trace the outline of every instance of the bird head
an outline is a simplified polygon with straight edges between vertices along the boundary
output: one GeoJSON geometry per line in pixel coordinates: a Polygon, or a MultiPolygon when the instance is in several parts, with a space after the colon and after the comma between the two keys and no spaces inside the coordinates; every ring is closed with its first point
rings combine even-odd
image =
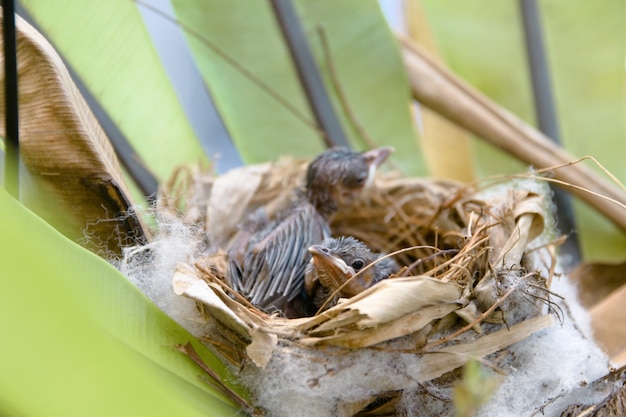
{"type": "MultiPolygon", "coordinates": [[[[312,256],[311,263],[316,270],[319,283],[330,290],[335,291],[350,279],[359,271],[377,259],[379,255],[372,253],[366,245],[352,237],[326,238],[322,244],[312,246],[308,249],[312,256]]],[[[376,268],[369,268],[342,288],[340,293],[344,296],[351,297],[363,291],[377,281],[376,268]]],[[[311,283],[307,281],[307,291],[311,291],[311,283]]]]}
{"type": "Polygon", "coordinates": [[[372,183],[378,166],[387,159],[394,149],[390,147],[382,147],[366,152],[354,152],[343,149],[333,148],[321,154],[311,162],[307,174],[307,180],[306,191],[307,197],[320,213],[328,215],[335,211],[339,207],[349,204],[367,187],[372,183]]]}

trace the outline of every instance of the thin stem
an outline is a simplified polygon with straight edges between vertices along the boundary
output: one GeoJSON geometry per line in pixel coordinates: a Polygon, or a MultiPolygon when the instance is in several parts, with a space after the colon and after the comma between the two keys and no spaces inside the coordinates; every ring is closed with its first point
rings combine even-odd
{"type": "Polygon", "coordinates": [[[3,32],[5,84],[5,118],[6,122],[5,131],[5,187],[10,194],[15,198],[19,198],[19,155],[18,90],[17,67],[16,35],[15,24],[15,12],[13,0],[3,0],[3,32]]]}
{"type": "Polygon", "coordinates": [[[240,64],[232,57],[214,43],[204,37],[198,32],[187,26],[175,18],[169,15],[161,10],[142,0],[134,0],[135,2],[152,11],[167,20],[181,27],[191,36],[196,39],[206,47],[217,55],[234,69],[243,75],[282,106],[299,120],[320,134],[324,135],[324,133],[317,125],[314,121],[294,107],[289,101],[275,92],[272,87],[259,78],[252,72],[240,64]]]}

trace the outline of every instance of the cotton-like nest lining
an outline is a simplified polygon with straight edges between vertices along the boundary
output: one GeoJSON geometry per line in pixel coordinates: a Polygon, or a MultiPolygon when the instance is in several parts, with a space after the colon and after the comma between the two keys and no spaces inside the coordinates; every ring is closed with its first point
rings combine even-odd
{"type": "Polygon", "coordinates": [[[243,168],[214,179],[206,174],[180,172],[164,193],[177,198],[164,198],[164,210],[182,210],[185,223],[204,224],[210,250],[177,268],[172,281],[176,294],[194,299],[207,329],[200,338],[213,347],[227,363],[232,364],[251,391],[254,402],[269,415],[286,415],[312,407],[316,415],[387,415],[407,412],[408,391],[422,404],[420,415],[452,415],[451,386],[459,377],[459,369],[472,357],[482,360],[497,371],[515,361],[507,347],[563,320],[564,312],[554,301],[556,296],[549,290],[556,266],[555,238],[549,194],[545,185],[530,181],[520,181],[478,189],[449,181],[378,176],[375,186],[351,207],[339,211],[330,222],[333,236],[355,236],[377,251],[391,254],[403,268],[397,275],[313,317],[287,319],[260,311],[228,287],[226,248],[239,223],[261,205],[271,214],[288,205],[296,187],[302,186],[306,163],[287,159],[274,163],[243,168]],[[422,403],[430,404],[426,413],[422,403]]]}

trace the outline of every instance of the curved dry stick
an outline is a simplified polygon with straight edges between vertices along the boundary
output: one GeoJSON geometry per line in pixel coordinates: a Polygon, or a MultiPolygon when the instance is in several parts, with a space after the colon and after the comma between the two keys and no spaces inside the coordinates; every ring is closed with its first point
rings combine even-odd
{"type": "MultiPolygon", "coordinates": [[[[519,159],[541,169],[561,165],[567,165],[576,158],[552,142],[545,136],[462,81],[418,46],[406,38],[398,35],[414,98],[453,122],[493,144],[519,159]]],[[[609,182],[585,166],[575,164],[554,172],[556,179],[569,184],[571,192],[592,206],[626,232],[626,210],[621,206],[609,203],[595,195],[581,190],[589,190],[626,205],[626,193],[609,182]]]]}

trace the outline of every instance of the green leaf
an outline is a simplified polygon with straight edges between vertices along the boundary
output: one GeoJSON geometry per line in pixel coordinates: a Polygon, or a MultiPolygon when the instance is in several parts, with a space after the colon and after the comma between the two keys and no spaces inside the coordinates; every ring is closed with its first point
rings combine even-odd
{"type": "Polygon", "coordinates": [[[453,401],[455,409],[455,415],[458,417],[471,417],[475,415],[477,411],[481,406],[485,405],[494,393],[499,383],[498,378],[481,367],[481,364],[476,360],[472,359],[466,363],[463,369],[463,378],[455,386],[453,392],[453,401]]]}
{"type": "Polygon", "coordinates": [[[168,178],[177,165],[207,160],[188,122],[154,48],[135,4],[128,0],[88,0],[84,1],[68,0],[51,1],[23,0],[22,4],[65,60],[70,64],[130,142],[150,170],[162,181],[168,178]]]}
{"type": "Polygon", "coordinates": [[[237,415],[237,410],[230,403],[205,385],[198,376],[203,372],[185,356],[173,349],[176,345],[190,341],[205,361],[225,379],[230,378],[223,365],[188,333],[159,310],[108,263],[68,240],[9,196],[4,190],[0,190],[0,228],[2,235],[0,244],[0,354],[0,414],[32,416],[110,416],[114,415],[187,416],[216,416],[237,415]]]}
{"type": "Polygon", "coordinates": [[[271,13],[269,2],[185,0],[173,0],[173,5],[187,35],[190,47],[199,69],[212,94],[220,113],[244,160],[249,163],[274,159],[278,154],[287,152],[297,156],[305,156],[321,151],[324,145],[315,130],[297,117],[303,117],[313,124],[313,119],[294,73],[287,50],[281,39],[280,31],[271,13]],[[248,73],[281,98],[290,104],[292,112],[251,79],[248,73]],[[210,42],[236,62],[234,66],[205,43],[210,42]]]}
{"type": "MultiPolygon", "coordinates": [[[[626,31],[623,0],[612,0],[600,3],[581,0],[549,0],[540,3],[545,44],[564,147],[575,156],[593,155],[621,181],[626,183],[626,165],[622,162],[626,149],[624,115],[624,37],[614,35],[626,31]]],[[[522,28],[517,2],[494,2],[486,0],[421,0],[447,63],[453,71],[501,105],[531,124],[535,125],[530,83],[524,49],[522,28]]],[[[588,260],[623,260],[626,249],[626,235],[607,220],[575,199],[575,209],[583,252],[588,260]]],[[[490,175],[525,171],[527,167],[483,141],[476,141],[474,154],[481,175],[490,175]]]]}
{"type": "MultiPolygon", "coordinates": [[[[310,124],[313,120],[285,44],[268,2],[201,0],[173,0],[175,10],[187,33],[190,46],[199,68],[214,97],[217,106],[245,162],[257,162],[275,158],[286,153],[298,156],[310,156],[323,149],[321,137],[310,124]],[[249,73],[274,92],[270,94],[241,71],[249,73]],[[235,66],[223,57],[223,53],[236,62],[235,66]],[[289,108],[281,104],[281,100],[289,101],[289,108]]],[[[331,85],[317,28],[323,26],[330,44],[331,54],[339,81],[356,118],[378,145],[393,145],[397,150],[394,159],[406,174],[424,173],[425,169],[417,143],[409,109],[410,93],[396,44],[375,1],[323,2],[297,2],[300,17],[325,79],[328,92],[333,97],[334,107],[342,119],[344,128],[357,148],[365,147],[348,121],[331,85]]]]}
{"type": "MultiPolygon", "coordinates": [[[[376,1],[355,0],[338,2],[329,0],[315,1],[297,0],[297,4],[310,42],[316,52],[318,64],[330,86],[330,76],[317,29],[322,25],[330,46],[330,53],[335,67],[338,79],[357,120],[378,145],[394,146],[396,150],[392,158],[405,175],[426,175],[428,171],[423,159],[410,108],[411,95],[404,67],[396,41],[388,26],[376,1]]],[[[364,146],[337,100],[337,93],[329,86],[335,100],[335,107],[342,118],[344,127],[358,147],[364,146]]]]}

